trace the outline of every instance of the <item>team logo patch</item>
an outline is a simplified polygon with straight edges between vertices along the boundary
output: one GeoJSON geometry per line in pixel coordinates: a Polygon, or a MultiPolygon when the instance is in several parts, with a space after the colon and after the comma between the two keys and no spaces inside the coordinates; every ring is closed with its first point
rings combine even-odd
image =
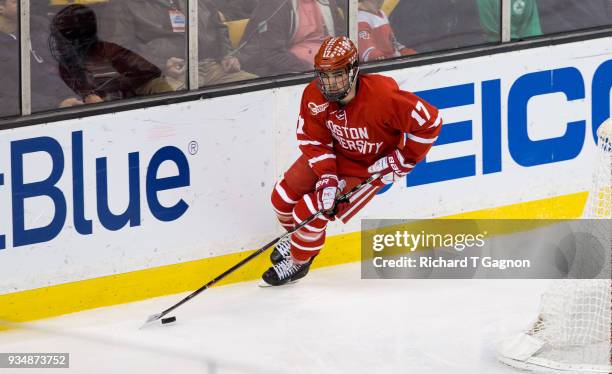
{"type": "Polygon", "coordinates": [[[370,39],[370,33],[367,31],[360,31],[358,34],[359,38],[362,39],[366,40],[370,39]]]}
{"type": "Polygon", "coordinates": [[[345,119],[345,112],[344,110],[340,110],[336,112],[336,118],[340,121],[344,121],[345,119]]]}
{"type": "Polygon", "coordinates": [[[308,105],[310,111],[313,116],[323,112],[326,110],[329,105],[329,103],[327,102],[320,105],[318,105],[313,102],[309,102],[308,105]]]}

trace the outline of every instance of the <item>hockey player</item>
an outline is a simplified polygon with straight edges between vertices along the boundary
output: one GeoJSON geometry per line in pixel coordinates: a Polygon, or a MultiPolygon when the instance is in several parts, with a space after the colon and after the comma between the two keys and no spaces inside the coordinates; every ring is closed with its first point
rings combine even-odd
{"type": "Polygon", "coordinates": [[[409,173],[425,156],[438,136],[442,123],[438,110],[414,94],[400,90],[393,78],[372,74],[359,74],[359,61],[356,47],[347,37],[328,37],[322,44],[314,59],[315,79],[304,89],[297,125],[297,139],[302,154],[275,185],[270,199],[282,227],[289,229],[323,208],[327,214],[319,216],[276,246],[271,255],[272,266],[262,276],[265,285],[275,286],[298,280],[306,275],[313,260],[324,244],[326,227],[329,221],[338,218],[345,223],[370,201],[381,187],[399,180],[409,173]],[[337,195],[352,188],[376,173],[381,176],[352,196],[349,202],[336,205],[337,195]]]}

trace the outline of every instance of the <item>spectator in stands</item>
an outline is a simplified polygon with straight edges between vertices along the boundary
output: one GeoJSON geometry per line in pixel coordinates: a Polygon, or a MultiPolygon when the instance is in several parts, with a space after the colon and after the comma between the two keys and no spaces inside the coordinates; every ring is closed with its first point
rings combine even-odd
{"type": "Polygon", "coordinates": [[[222,21],[231,21],[249,18],[254,10],[258,0],[214,0],[215,5],[222,15],[222,21]]]}
{"type": "MultiPolygon", "coordinates": [[[[186,0],[122,0],[111,3],[108,29],[112,35],[111,40],[141,54],[161,68],[175,89],[185,89],[187,48],[185,31],[187,9],[186,0]]],[[[233,55],[227,28],[221,21],[218,9],[211,0],[198,0],[199,87],[255,78],[256,76],[242,70],[239,60],[233,55]]]]}
{"type": "MultiPolygon", "coordinates": [[[[45,26],[45,20],[32,15],[31,22],[39,27],[31,27],[31,39],[32,47],[30,56],[31,72],[31,86],[32,108],[36,111],[83,104],[59,77],[55,62],[49,52],[45,26]]],[[[20,103],[20,54],[18,38],[18,23],[17,0],[0,0],[0,57],[0,116],[18,114],[20,103]]]]}
{"type": "MultiPolygon", "coordinates": [[[[534,0],[511,0],[511,40],[518,40],[530,37],[537,36],[542,34],[537,4],[534,0]]],[[[476,0],[480,16],[481,24],[486,33],[488,41],[493,42],[500,41],[500,30],[501,8],[499,0],[476,0]]]]}
{"type": "Polygon", "coordinates": [[[608,0],[537,0],[539,11],[542,30],[544,34],[556,33],[583,29],[612,24],[612,2],[608,0]]]}
{"type": "Polygon", "coordinates": [[[487,43],[486,36],[480,24],[478,9],[475,0],[442,0],[428,1],[400,0],[389,17],[391,25],[399,42],[420,53],[444,50],[487,43]]]}
{"type": "Polygon", "coordinates": [[[398,42],[394,34],[386,14],[380,9],[384,0],[359,0],[358,23],[358,29],[359,53],[360,61],[365,62],[376,60],[386,59],[415,53],[415,51],[406,47],[398,42]]]}
{"type": "Polygon", "coordinates": [[[60,74],[65,83],[83,98],[84,103],[94,103],[157,93],[171,90],[171,88],[161,76],[161,70],[138,54],[115,44],[99,40],[97,33],[97,22],[95,13],[91,8],[81,5],[70,5],[57,13],[53,19],[51,27],[50,43],[51,51],[59,64],[60,74]]]}
{"type": "Polygon", "coordinates": [[[242,38],[239,58],[244,67],[248,70],[262,76],[295,72],[302,72],[312,70],[314,57],[325,37],[330,35],[335,36],[344,35],[346,22],[342,19],[335,0],[260,0],[246,28],[242,38]]]}

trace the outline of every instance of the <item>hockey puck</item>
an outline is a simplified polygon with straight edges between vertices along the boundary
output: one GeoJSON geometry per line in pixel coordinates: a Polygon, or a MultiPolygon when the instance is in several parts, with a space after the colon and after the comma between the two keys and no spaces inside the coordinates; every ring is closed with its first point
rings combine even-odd
{"type": "Polygon", "coordinates": [[[171,317],[163,318],[161,321],[162,324],[167,324],[172,323],[176,321],[176,317],[174,316],[171,317]]]}

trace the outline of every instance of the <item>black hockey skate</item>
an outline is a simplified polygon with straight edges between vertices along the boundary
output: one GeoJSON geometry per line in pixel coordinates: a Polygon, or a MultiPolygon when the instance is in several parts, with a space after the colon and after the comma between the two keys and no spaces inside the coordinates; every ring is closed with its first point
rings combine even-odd
{"type": "Polygon", "coordinates": [[[290,250],[291,246],[290,239],[290,235],[278,241],[270,255],[270,259],[273,265],[275,265],[279,263],[286,258],[290,257],[290,250]]]}
{"type": "Polygon", "coordinates": [[[294,263],[291,257],[291,255],[268,269],[262,276],[262,282],[260,282],[260,286],[264,287],[271,286],[278,286],[297,281],[307,275],[311,264],[316,256],[313,256],[308,262],[301,264],[294,263]]]}

